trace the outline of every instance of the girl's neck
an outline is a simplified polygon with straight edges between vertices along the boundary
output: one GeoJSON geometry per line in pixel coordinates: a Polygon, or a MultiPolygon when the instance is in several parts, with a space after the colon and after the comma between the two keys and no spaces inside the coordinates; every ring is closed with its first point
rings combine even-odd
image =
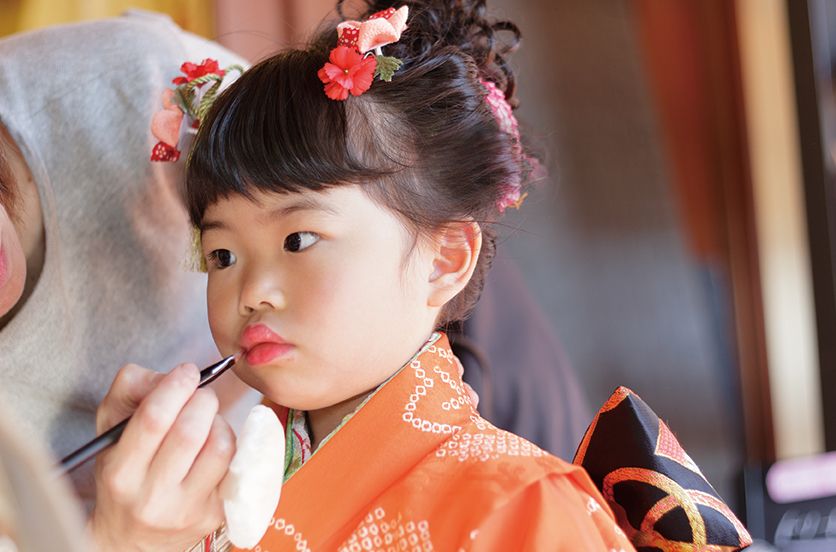
{"type": "MultiPolygon", "coordinates": [[[[334,405],[315,410],[307,411],[307,421],[310,432],[311,447],[312,451],[316,451],[324,439],[330,435],[342,422],[345,417],[354,412],[367,397],[378,388],[375,387],[334,405]]],[[[403,366],[416,354],[421,350],[433,333],[432,325],[426,335],[413,339],[414,345],[413,351],[409,358],[404,359],[403,366]]]]}
{"type": "Polygon", "coordinates": [[[355,411],[360,404],[364,401],[373,390],[370,390],[331,406],[320,409],[307,412],[307,419],[310,430],[311,447],[314,452],[318,449],[322,441],[336,429],[347,415],[355,411]]]}

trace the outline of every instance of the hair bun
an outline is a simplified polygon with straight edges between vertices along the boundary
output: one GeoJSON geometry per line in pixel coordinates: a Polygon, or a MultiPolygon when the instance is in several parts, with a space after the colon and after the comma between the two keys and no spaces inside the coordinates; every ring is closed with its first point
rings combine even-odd
{"type": "Polygon", "coordinates": [[[394,7],[407,6],[409,10],[408,31],[404,33],[399,42],[386,47],[386,53],[399,58],[406,63],[419,62],[443,50],[454,48],[471,57],[478,68],[480,78],[494,82],[504,93],[510,104],[516,108],[515,91],[515,77],[506,59],[517,49],[522,34],[513,22],[506,20],[493,20],[487,17],[486,0],[409,0],[405,1],[365,0],[361,3],[359,16],[343,13],[344,0],[338,0],[337,11],[342,19],[351,18],[364,19],[373,14],[394,7]],[[502,37],[501,33],[510,34],[510,42],[502,37]]]}

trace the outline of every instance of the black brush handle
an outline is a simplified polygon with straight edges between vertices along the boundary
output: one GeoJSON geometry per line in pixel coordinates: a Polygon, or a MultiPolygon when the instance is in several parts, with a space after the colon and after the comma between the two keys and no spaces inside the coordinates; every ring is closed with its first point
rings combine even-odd
{"type": "MultiPolygon", "coordinates": [[[[131,418],[129,417],[118,424],[60,460],[60,472],[66,474],[97,455],[102,451],[118,441],[131,418]]],[[[200,382],[198,387],[202,387],[213,381],[235,364],[236,356],[232,355],[206,368],[200,372],[200,382]]]]}

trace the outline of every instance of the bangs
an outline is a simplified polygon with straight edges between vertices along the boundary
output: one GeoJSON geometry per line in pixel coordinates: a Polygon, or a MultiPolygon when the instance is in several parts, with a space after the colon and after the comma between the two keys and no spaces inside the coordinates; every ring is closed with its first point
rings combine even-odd
{"type": "MultiPolygon", "coordinates": [[[[328,59],[325,52],[290,50],[265,60],[248,70],[220,95],[202,123],[188,161],[186,180],[186,195],[191,221],[198,226],[206,209],[220,199],[239,194],[252,199],[254,190],[278,193],[289,193],[307,190],[320,190],[340,184],[358,184],[384,176],[390,171],[373,167],[363,153],[377,149],[369,140],[375,140],[366,116],[347,115],[347,102],[329,100],[316,73],[328,59]]],[[[364,111],[363,104],[352,97],[353,111],[364,111]]]]}

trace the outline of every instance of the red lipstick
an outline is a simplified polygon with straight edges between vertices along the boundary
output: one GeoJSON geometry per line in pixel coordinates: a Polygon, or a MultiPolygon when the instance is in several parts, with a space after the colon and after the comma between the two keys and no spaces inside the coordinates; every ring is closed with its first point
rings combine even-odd
{"type": "Polygon", "coordinates": [[[293,349],[293,345],[287,342],[279,335],[263,324],[255,324],[247,327],[242,334],[240,344],[248,364],[255,366],[266,364],[288,353],[293,349]]]}

